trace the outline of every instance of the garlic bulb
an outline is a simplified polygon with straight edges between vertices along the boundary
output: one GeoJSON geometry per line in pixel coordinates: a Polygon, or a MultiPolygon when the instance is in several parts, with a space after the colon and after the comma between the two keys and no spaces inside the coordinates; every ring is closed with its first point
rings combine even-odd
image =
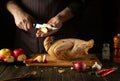
{"type": "Polygon", "coordinates": [[[99,70],[103,67],[100,65],[99,65],[96,61],[95,63],[92,67],[92,69],[96,69],[99,70]]]}

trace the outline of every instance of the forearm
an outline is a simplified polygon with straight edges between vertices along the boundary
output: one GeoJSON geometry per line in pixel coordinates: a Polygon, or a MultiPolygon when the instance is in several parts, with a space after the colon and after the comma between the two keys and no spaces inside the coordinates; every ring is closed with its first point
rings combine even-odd
{"type": "Polygon", "coordinates": [[[23,10],[18,6],[14,0],[9,0],[6,5],[7,10],[14,16],[18,14],[16,13],[23,12],[23,10]]]}
{"type": "MultiPolygon", "coordinates": [[[[32,28],[32,24],[34,21],[33,17],[24,11],[23,11],[21,7],[19,7],[19,5],[15,2],[15,0],[9,0],[6,5],[7,8],[8,10],[13,16],[14,18],[16,26],[19,27],[21,29],[25,30],[25,31],[27,31],[32,28]]],[[[17,0],[16,1],[17,1],[17,0]]]]}
{"type": "Polygon", "coordinates": [[[68,8],[66,8],[55,16],[57,17],[62,21],[60,22],[64,22],[72,18],[73,16],[74,18],[74,14],[71,12],[70,8],[66,7],[68,8]]]}
{"type": "Polygon", "coordinates": [[[77,16],[81,13],[84,2],[85,1],[79,0],[74,0],[71,4],[67,5],[69,6],[64,9],[64,10],[57,14],[57,17],[63,22],[64,22],[70,19],[75,16],[77,16]]]}

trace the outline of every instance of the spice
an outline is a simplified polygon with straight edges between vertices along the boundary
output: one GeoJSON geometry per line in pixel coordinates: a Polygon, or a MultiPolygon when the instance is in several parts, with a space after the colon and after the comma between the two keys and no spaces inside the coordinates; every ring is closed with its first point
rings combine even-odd
{"type": "Polygon", "coordinates": [[[102,59],[105,60],[110,60],[110,44],[109,43],[105,43],[103,44],[102,53],[102,59]]]}
{"type": "Polygon", "coordinates": [[[116,63],[120,63],[120,34],[117,34],[117,36],[114,36],[113,40],[114,42],[114,56],[113,61],[116,63]]]}
{"type": "Polygon", "coordinates": [[[111,73],[115,71],[115,70],[116,69],[113,68],[109,69],[109,70],[104,72],[101,76],[102,77],[104,77],[111,73]]]}
{"type": "Polygon", "coordinates": [[[104,77],[115,71],[117,68],[111,68],[107,69],[103,69],[99,70],[96,72],[100,77],[104,77]]]}
{"type": "Polygon", "coordinates": [[[100,74],[104,72],[110,70],[108,69],[100,69],[102,70],[97,70],[97,74],[100,74]]]}

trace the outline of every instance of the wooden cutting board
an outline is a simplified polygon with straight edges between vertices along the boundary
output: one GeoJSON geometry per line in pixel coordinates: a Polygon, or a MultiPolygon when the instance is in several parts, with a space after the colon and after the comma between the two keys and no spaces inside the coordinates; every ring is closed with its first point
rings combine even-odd
{"type": "Polygon", "coordinates": [[[46,55],[46,58],[48,62],[46,63],[30,63],[25,65],[28,66],[58,66],[69,67],[73,66],[73,62],[82,61],[80,62],[85,62],[88,67],[92,67],[90,66],[94,65],[95,61],[96,62],[102,66],[101,62],[100,61],[96,56],[95,54],[90,54],[83,56],[80,58],[76,60],[67,61],[65,60],[59,60],[47,54],[40,54],[42,55],[46,55]]]}

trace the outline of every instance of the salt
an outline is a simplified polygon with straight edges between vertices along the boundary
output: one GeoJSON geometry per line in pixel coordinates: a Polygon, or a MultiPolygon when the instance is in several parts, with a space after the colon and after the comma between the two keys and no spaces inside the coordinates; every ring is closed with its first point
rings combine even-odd
{"type": "Polygon", "coordinates": [[[105,60],[110,60],[110,44],[109,43],[105,43],[103,44],[102,53],[102,59],[105,60]]]}

